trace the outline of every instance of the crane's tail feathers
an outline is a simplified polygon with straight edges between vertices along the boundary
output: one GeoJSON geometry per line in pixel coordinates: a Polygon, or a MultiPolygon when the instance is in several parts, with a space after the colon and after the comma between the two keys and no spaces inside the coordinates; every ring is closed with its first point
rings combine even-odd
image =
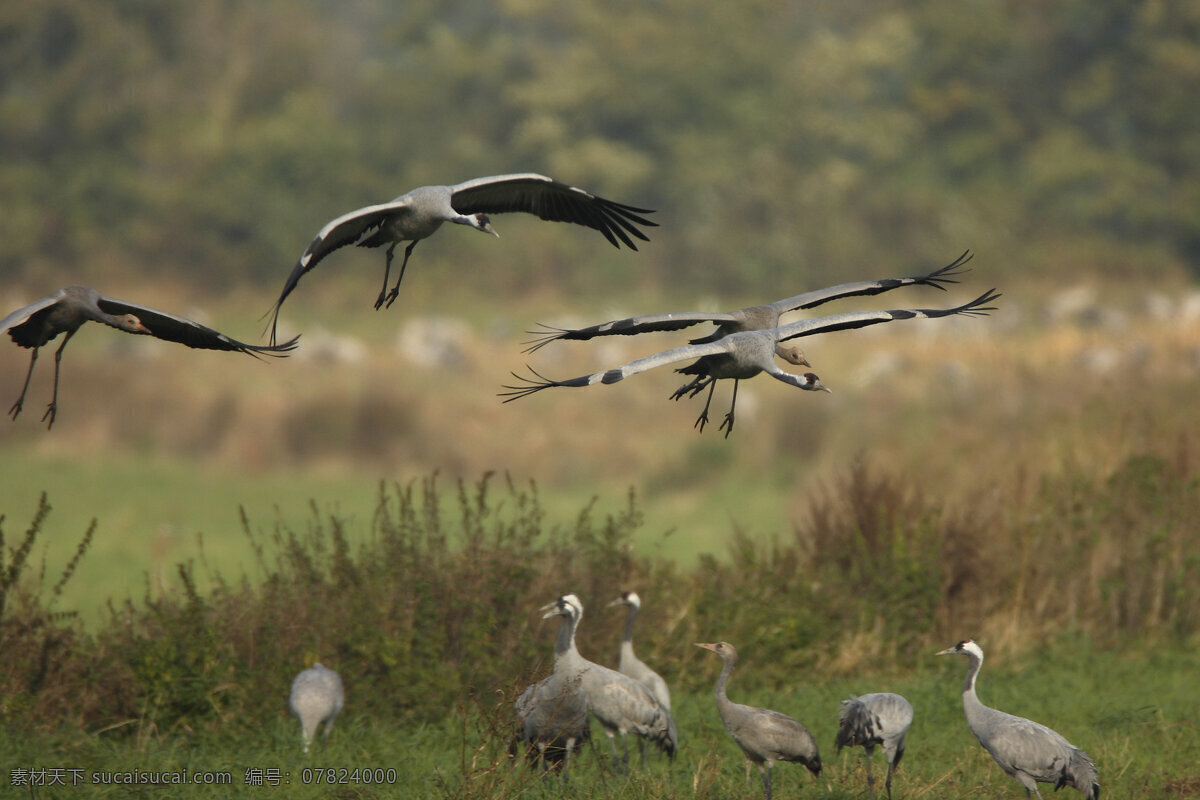
{"type": "Polygon", "coordinates": [[[1078,749],[1071,751],[1071,756],[1055,784],[1056,791],[1066,785],[1072,786],[1085,795],[1086,800],[1099,800],[1100,794],[1100,788],[1097,771],[1093,761],[1086,753],[1078,749]]]}
{"type": "Polygon", "coordinates": [[[926,285],[945,291],[947,287],[942,284],[954,284],[959,282],[954,276],[959,276],[971,270],[962,267],[974,257],[969,248],[951,263],[933,272],[912,279],[915,284],[926,285]]]}
{"type": "Polygon", "coordinates": [[[842,702],[838,729],[835,742],[838,752],[844,747],[850,747],[863,745],[875,737],[874,719],[868,708],[857,698],[853,697],[842,702]]]}

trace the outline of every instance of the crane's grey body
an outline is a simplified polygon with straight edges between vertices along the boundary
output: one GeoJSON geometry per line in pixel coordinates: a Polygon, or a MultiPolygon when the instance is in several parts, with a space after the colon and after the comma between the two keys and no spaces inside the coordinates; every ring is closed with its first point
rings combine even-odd
{"type": "Polygon", "coordinates": [[[304,753],[308,752],[319,725],[324,724],[324,742],[328,740],[334,720],[341,711],[344,704],[344,691],[341,679],[337,673],[317,662],[309,669],[301,671],[293,681],[289,698],[289,709],[300,720],[304,753]]]}
{"type": "MultiPolygon", "coordinates": [[[[662,366],[690,360],[695,363],[676,371],[697,376],[695,380],[677,390],[673,397],[696,393],[717,379],[746,379],[763,372],[781,381],[802,389],[829,391],[812,372],[797,376],[775,365],[774,355],[779,352],[781,343],[792,339],[823,333],[855,329],[882,323],[921,318],[936,318],[954,315],[981,315],[994,308],[984,305],[1000,296],[992,289],[969,303],[946,309],[905,309],[853,312],[798,321],[770,329],[735,332],[710,342],[682,346],[643,357],[618,367],[563,381],[550,380],[534,372],[539,381],[513,374],[527,384],[523,386],[505,386],[509,391],[501,393],[508,402],[551,387],[580,387],[618,382],[630,376],[662,366]]],[[[732,429],[733,410],[732,406],[722,426],[732,429]]]]}
{"type": "Polygon", "coordinates": [[[736,703],[727,698],[726,688],[728,680],[737,662],[738,654],[734,646],[726,642],[696,644],[722,657],[723,666],[714,689],[718,711],[728,732],[742,750],[747,760],[759,767],[763,779],[765,800],[772,798],[771,772],[776,761],[803,763],[815,777],[821,773],[821,762],[816,741],[805,727],[793,718],[773,710],[736,703]]]}
{"type": "Polygon", "coordinates": [[[834,300],[855,296],[873,296],[909,285],[926,285],[945,291],[945,283],[957,283],[955,277],[965,271],[960,268],[973,257],[967,250],[951,263],[933,272],[919,276],[847,283],[807,292],[767,304],[747,307],[728,312],[675,312],[641,315],[577,329],[561,329],[545,326],[543,331],[533,331],[539,337],[529,341],[526,352],[532,352],[556,340],[585,340],[608,335],[635,335],[644,333],[679,330],[699,324],[712,323],[718,327],[706,336],[691,340],[690,344],[703,344],[736,332],[777,328],[784,313],[814,308],[834,300]]]}
{"type": "Polygon", "coordinates": [[[637,226],[657,226],[640,215],[652,211],[610,201],[539,174],[525,173],[476,178],[454,185],[420,186],[386,203],[368,206],[344,214],[326,224],[297,261],[273,309],[270,340],[274,342],[281,305],[305,273],[311,271],[326,255],[346,245],[377,247],[387,245],[384,282],[375,304],[376,309],[395,300],[409,257],[417,242],[434,234],[446,222],[464,225],[497,236],[487,214],[526,211],[544,220],[570,222],[599,230],[614,247],[624,245],[636,251],[632,237],[648,242],[648,238],[637,226]],[[388,292],[387,287],[395,246],[409,241],[395,286],[388,292]]]}
{"type": "MultiPolygon", "coordinates": [[[[575,646],[573,631],[567,650],[561,657],[565,677],[577,681],[586,699],[589,712],[596,718],[610,741],[614,769],[621,770],[628,764],[628,750],[624,737],[633,733],[653,743],[670,757],[674,756],[677,743],[677,731],[671,714],[644,684],[616,671],[585,659],[575,646]],[[619,759],[615,741],[617,734],[622,737],[623,757],[619,759]]],[[[582,603],[576,595],[568,593],[547,607],[564,616],[573,616],[575,627],[583,616],[582,603]]],[[[556,654],[556,671],[561,659],[556,654]]]]}
{"type": "Polygon", "coordinates": [[[985,706],[976,694],[976,680],[983,662],[983,651],[975,641],[964,640],[936,655],[957,654],[968,656],[969,664],[962,691],[962,701],[968,727],[1003,770],[1024,785],[1028,797],[1035,796],[1042,800],[1036,783],[1053,783],[1056,789],[1070,785],[1083,793],[1088,800],[1098,800],[1100,793],[1097,770],[1091,758],[1052,729],[1033,721],[985,706]]]}
{"type": "Polygon", "coordinates": [[[912,705],[901,695],[884,692],[852,697],[842,702],[835,744],[839,752],[843,747],[864,746],[870,797],[874,798],[874,780],[871,770],[871,759],[875,745],[881,745],[887,763],[886,788],[890,799],[893,773],[904,755],[906,735],[911,725],[914,714],[912,705]]]}
{"type": "Polygon", "coordinates": [[[30,363],[20,396],[8,412],[15,420],[21,411],[40,348],[63,333],[67,334],[55,353],[55,369],[52,399],[43,418],[51,428],[56,416],[60,368],[62,353],[71,338],[83,324],[89,321],[99,322],[129,333],[154,336],[159,339],[180,343],[192,348],[283,356],[296,347],[297,337],[280,345],[265,346],[245,344],[194,321],[145,306],[104,296],[94,288],[72,284],[9,314],[0,321],[0,334],[7,332],[18,346],[32,349],[30,363]]]}
{"type": "Polygon", "coordinates": [[[665,679],[638,658],[634,651],[632,639],[633,627],[640,610],[640,598],[636,592],[626,591],[608,605],[623,605],[628,608],[619,653],[618,671],[646,685],[662,705],[670,712],[671,706],[670,691],[665,679]]]}
{"type": "Polygon", "coordinates": [[[515,703],[515,709],[521,726],[520,739],[537,750],[539,771],[544,774],[547,770],[547,760],[552,766],[563,765],[563,780],[569,777],[570,758],[575,749],[588,740],[590,732],[587,715],[587,704],[574,663],[566,656],[572,648],[578,616],[560,613],[559,609],[555,608],[546,611],[543,618],[560,615],[562,619],[556,641],[554,668],[550,675],[525,689],[515,703]]]}

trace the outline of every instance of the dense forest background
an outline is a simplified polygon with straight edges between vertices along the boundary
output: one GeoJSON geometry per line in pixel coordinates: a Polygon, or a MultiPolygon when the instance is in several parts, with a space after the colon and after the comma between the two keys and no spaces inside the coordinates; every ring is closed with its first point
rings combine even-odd
{"type": "MultiPolygon", "coordinates": [[[[522,226],[519,246],[457,245],[459,262],[487,264],[472,277],[487,293],[539,288],[604,290],[637,282],[659,289],[699,282],[710,291],[777,293],[780,269],[797,285],[862,275],[861,266],[887,254],[939,264],[966,246],[989,254],[989,275],[1100,272],[1134,280],[1195,276],[1200,261],[1200,4],[1193,0],[915,1],[879,5],[865,2],[552,2],[544,0],[198,2],[17,0],[0,9],[1,275],[43,289],[96,274],[152,276],[219,293],[248,281],[273,288],[321,224],[348,209],[388,199],[414,186],[514,171],[540,171],[621,201],[660,209],[650,256],[630,257],[583,247],[564,226],[522,226]]],[[[462,277],[447,270],[433,281],[449,283],[462,277]]]]}

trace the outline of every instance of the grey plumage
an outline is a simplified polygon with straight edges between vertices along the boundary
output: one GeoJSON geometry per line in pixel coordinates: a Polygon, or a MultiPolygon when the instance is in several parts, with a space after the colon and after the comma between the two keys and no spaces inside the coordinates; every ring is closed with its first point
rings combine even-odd
{"type": "Polygon", "coordinates": [[[728,680],[738,660],[737,648],[727,642],[697,643],[696,646],[710,650],[722,658],[723,666],[714,689],[718,711],[728,732],[742,750],[747,760],[758,766],[763,778],[765,800],[772,800],[771,772],[776,761],[798,762],[807,767],[814,776],[819,775],[822,767],[816,741],[805,727],[793,718],[776,711],[732,702],[727,697],[726,689],[728,680]]]}
{"type": "Polygon", "coordinates": [[[364,207],[344,214],[326,224],[297,261],[272,311],[271,339],[274,343],[280,307],[302,277],[331,252],[349,244],[370,248],[387,245],[384,282],[375,304],[376,309],[395,300],[409,257],[417,242],[434,234],[445,221],[463,225],[497,236],[487,214],[525,211],[544,220],[575,223],[600,231],[613,246],[637,249],[631,237],[648,241],[638,226],[657,226],[640,215],[653,212],[611,201],[539,174],[527,173],[476,178],[455,185],[418,187],[386,203],[364,207]],[[409,241],[395,286],[387,292],[391,263],[397,243],[409,241]]]}
{"type": "Polygon", "coordinates": [[[670,691],[666,681],[656,672],[637,657],[634,651],[632,640],[633,627],[640,610],[640,596],[635,591],[626,591],[608,605],[624,605],[628,609],[620,647],[618,667],[619,672],[639,681],[648,687],[661,704],[669,711],[671,707],[670,691]]]}
{"type": "Polygon", "coordinates": [[[913,719],[913,707],[904,697],[893,693],[873,693],[851,698],[842,702],[835,744],[839,752],[844,747],[864,746],[870,798],[874,799],[874,779],[871,770],[871,759],[875,745],[881,745],[887,762],[886,789],[890,799],[893,773],[904,754],[906,736],[913,719]]]}
{"type": "Polygon", "coordinates": [[[515,709],[520,725],[519,738],[530,747],[530,757],[536,752],[540,773],[546,773],[548,761],[552,768],[562,765],[562,776],[565,781],[569,776],[570,758],[575,749],[588,740],[590,735],[587,714],[587,704],[574,663],[566,657],[572,646],[579,617],[553,604],[543,616],[543,620],[556,615],[562,618],[556,641],[554,668],[551,674],[537,683],[527,687],[515,702],[515,709]]]}
{"type": "MultiPolygon", "coordinates": [[[[673,718],[645,685],[619,672],[587,660],[579,653],[574,640],[574,631],[583,615],[583,604],[575,594],[568,594],[546,607],[561,615],[573,617],[572,633],[566,652],[561,656],[564,676],[577,681],[586,699],[589,712],[596,718],[610,741],[614,768],[621,771],[628,763],[628,749],[624,737],[631,732],[653,743],[670,757],[674,756],[677,743],[677,732],[673,718]],[[618,734],[622,737],[623,757],[618,758],[615,739],[618,734]]],[[[561,658],[556,656],[556,671],[561,658]]]]}
{"type": "Polygon", "coordinates": [[[30,362],[21,393],[9,412],[14,421],[21,412],[40,348],[64,332],[66,336],[56,351],[52,399],[43,417],[51,428],[56,418],[61,357],[67,344],[82,325],[89,321],[99,322],[129,333],[154,336],[159,339],[183,344],[191,348],[283,356],[296,347],[298,336],[280,345],[261,346],[243,343],[194,321],[145,306],[104,296],[94,288],[72,284],[11,313],[0,321],[0,334],[7,332],[18,346],[32,349],[30,362]]]}
{"type": "Polygon", "coordinates": [[[1087,800],[1098,800],[1100,793],[1097,770],[1091,758],[1082,750],[1051,729],[1038,723],[985,706],[976,695],[976,680],[984,659],[982,648],[973,640],[963,640],[953,647],[940,651],[937,655],[958,654],[968,656],[969,664],[962,691],[963,708],[969,728],[1002,769],[1025,787],[1028,797],[1035,796],[1042,800],[1036,783],[1053,783],[1056,790],[1064,786],[1072,786],[1084,794],[1087,800]]]}
{"type": "MultiPolygon", "coordinates": [[[[508,402],[553,387],[580,387],[618,382],[626,378],[661,366],[695,359],[694,363],[676,371],[698,377],[676,390],[673,396],[676,400],[685,394],[692,396],[719,379],[746,379],[764,372],[781,381],[802,389],[829,391],[813,372],[796,375],[783,370],[774,363],[775,354],[784,355],[781,343],[797,338],[830,332],[855,329],[882,323],[920,318],[936,318],[954,315],[981,315],[995,308],[986,304],[1001,296],[991,289],[974,300],[959,306],[943,309],[902,309],[853,312],[794,322],[771,329],[735,332],[711,342],[685,345],[638,359],[618,367],[563,381],[551,380],[534,372],[536,380],[513,374],[526,385],[506,385],[500,395],[508,402]]],[[[722,425],[729,433],[733,426],[734,408],[732,404],[722,425]]],[[[707,404],[696,424],[701,427],[707,420],[707,404]]]]}
{"type": "Polygon", "coordinates": [[[334,720],[341,711],[344,704],[344,691],[341,679],[337,673],[318,662],[308,669],[301,671],[293,681],[289,698],[289,709],[300,720],[304,753],[308,752],[319,725],[324,724],[324,742],[328,740],[334,720]]]}
{"type": "Polygon", "coordinates": [[[563,329],[547,326],[541,331],[530,331],[538,337],[525,343],[529,345],[525,352],[533,352],[556,340],[583,340],[612,335],[635,335],[644,333],[679,330],[703,323],[712,323],[718,328],[706,336],[691,340],[689,344],[704,344],[739,331],[772,329],[778,327],[783,314],[793,311],[811,309],[834,300],[855,296],[873,296],[909,285],[927,285],[944,291],[946,283],[957,283],[956,276],[967,270],[960,269],[973,257],[967,250],[947,266],[924,275],[847,283],[807,292],[767,304],[747,307],[728,312],[706,312],[698,311],[649,314],[611,321],[579,329],[563,329]]]}

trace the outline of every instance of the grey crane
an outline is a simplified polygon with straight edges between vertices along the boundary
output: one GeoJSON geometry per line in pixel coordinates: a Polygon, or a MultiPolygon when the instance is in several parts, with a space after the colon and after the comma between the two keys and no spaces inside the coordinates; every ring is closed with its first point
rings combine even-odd
{"type": "Polygon", "coordinates": [[[93,288],[72,284],[11,313],[0,321],[0,334],[7,333],[18,346],[32,349],[30,362],[21,393],[9,412],[14,421],[21,412],[40,348],[63,333],[67,334],[56,351],[52,398],[42,419],[52,427],[56,417],[61,358],[66,345],[81,326],[88,321],[100,322],[129,333],[147,335],[196,348],[282,356],[296,347],[298,336],[282,344],[266,346],[245,344],[191,320],[141,305],[104,296],[93,288]]]}
{"type": "Polygon", "coordinates": [[[608,606],[623,605],[628,608],[620,647],[618,671],[646,685],[662,705],[669,711],[671,704],[669,687],[664,679],[635,655],[632,640],[633,628],[642,603],[636,591],[624,591],[617,599],[610,602],[608,606]]]}
{"type": "MultiPolygon", "coordinates": [[[[587,660],[579,653],[574,640],[574,631],[583,615],[583,605],[577,595],[567,594],[545,607],[548,611],[572,618],[572,633],[567,650],[561,657],[565,676],[578,681],[586,699],[589,712],[596,718],[610,741],[614,770],[623,772],[628,766],[628,748],[624,737],[630,732],[649,740],[673,759],[678,739],[675,723],[670,713],[645,685],[619,672],[587,660]],[[615,739],[618,734],[622,737],[623,757],[618,757],[615,739]]],[[[560,658],[556,656],[556,671],[560,658]]]]}
{"type": "Polygon", "coordinates": [[[562,779],[568,780],[571,753],[590,738],[587,703],[573,661],[568,655],[571,650],[579,616],[564,612],[555,605],[545,610],[544,619],[560,615],[561,621],[556,641],[554,667],[552,673],[540,681],[527,687],[514,703],[520,725],[519,738],[528,745],[534,746],[529,750],[530,757],[537,751],[539,770],[544,775],[547,771],[547,761],[554,767],[562,765],[562,779]]]}
{"type": "MultiPolygon", "coordinates": [[[[671,397],[693,396],[719,379],[733,379],[735,383],[733,402],[721,426],[729,436],[733,427],[737,382],[764,372],[779,380],[802,389],[830,391],[814,373],[795,375],[777,367],[772,357],[777,354],[787,355],[781,351],[782,343],[795,338],[836,331],[855,329],[882,323],[919,318],[936,318],[954,315],[981,315],[995,308],[985,305],[1001,295],[991,290],[963,305],[945,309],[905,309],[853,312],[793,322],[773,329],[740,331],[703,344],[690,344],[647,356],[618,367],[563,381],[549,380],[530,368],[538,381],[512,373],[514,377],[525,382],[522,386],[505,385],[506,392],[499,393],[508,402],[553,387],[578,387],[619,382],[629,376],[681,361],[696,359],[694,363],[675,371],[697,377],[677,390],[671,397]]],[[[708,406],[707,402],[696,424],[702,429],[707,420],[708,406]]]]}
{"type": "Polygon", "coordinates": [[[1064,786],[1074,787],[1089,800],[1098,800],[1101,792],[1096,767],[1088,755],[1056,732],[1041,724],[985,706],[976,695],[976,680],[984,659],[983,650],[974,640],[963,640],[954,646],[941,651],[935,655],[959,654],[968,657],[969,664],[962,691],[962,701],[968,727],[1003,770],[1026,788],[1027,798],[1034,796],[1042,800],[1036,783],[1053,783],[1056,790],[1064,786]]]}
{"type": "Polygon", "coordinates": [[[293,681],[289,698],[289,709],[300,720],[304,753],[308,752],[319,725],[324,722],[324,742],[328,740],[334,720],[341,711],[344,704],[344,688],[339,674],[317,662],[311,667],[300,672],[293,681]]]}
{"type": "Polygon", "coordinates": [[[386,203],[368,206],[343,214],[325,225],[297,261],[272,311],[271,339],[274,343],[280,307],[302,276],[313,269],[326,255],[343,246],[379,247],[387,244],[383,286],[374,305],[376,309],[395,300],[408,260],[417,242],[434,234],[444,222],[464,225],[498,237],[487,214],[514,212],[531,213],[544,220],[579,224],[600,231],[613,246],[638,249],[630,236],[648,242],[648,238],[637,226],[658,226],[642,216],[653,211],[607,200],[587,191],[533,172],[477,178],[453,185],[420,186],[386,203]],[[395,247],[404,240],[408,243],[395,286],[388,293],[387,286],[395,247]]]}
{"type": "Polygon", "coordinates": [[[886,789],[890,800],[893,773],[903,756],[905,749],[905,739],[912,722],[914,713],[911,704],[899,694],[884,692],[851,697],[842,702],[835,744],[839,752],[844,747],[864,746],[870,797],[874,800],[874,779],[871,769],[871,759],[875,745],[881,745],[887,762],[886,789]]]}
{"type": "Polygon", "coordinates": [[[771,772],[776,761],[798,762],[807,767],[814,776],[819,776],[822,766],[816,741],[805,727],[793,718],[774,710],[735,703],[728,699],[726,692],[727,682],[738,660],[737,648],[727,642],[695,643],[717,654],[724,663],[715,686],[716,703],[724,725],[749,762],[758,766],[762,775],[766,800],[772,797],[771,772]]]}
{"type": "Polygon", "coordinates": [[[847,283],[807,292],[767,304],[747,307],[729,312],[706,312],[698,311],[649,314],[611,321],[579,329],[562,329],[543,325],[543,331],[529,331],[537,337],[529,341],[525,352],[533,352],[556,340],[583,340],[612,335],[635,335],[649,332],[674,331],[705,323],[713,323],[718,328],[706,336],[690,340],[689,344],[704,344],[735,332],[776,328],[784,314],[793,311],[812,309],[834,300],[855,296],[873,296],[909,285],[926,285],[945,291],[944,284],[957,283],[956,277],[966,271],[963,267],[973,257],[968,249],[953,262],[935,271],[919,276],[847,283]]]}

